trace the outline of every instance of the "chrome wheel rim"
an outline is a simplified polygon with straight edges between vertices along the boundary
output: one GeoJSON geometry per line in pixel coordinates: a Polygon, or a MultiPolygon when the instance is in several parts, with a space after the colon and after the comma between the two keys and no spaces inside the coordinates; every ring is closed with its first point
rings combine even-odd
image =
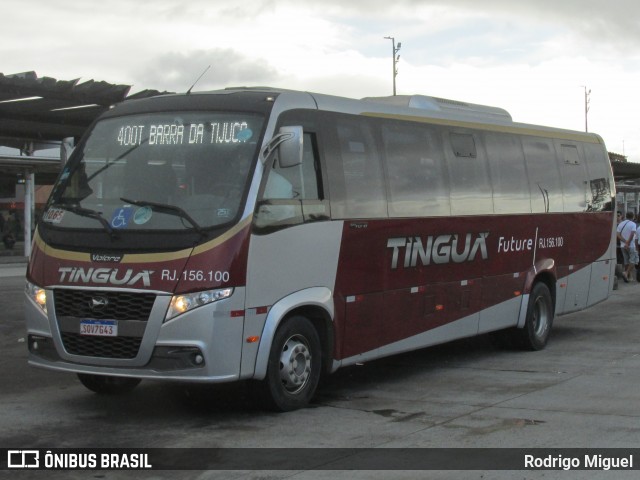
{"type": "Polygon", "coordinates": [[[284,343],[280,357],[280,378],[283,386],[286,391],[291,394],[299,393],[306,385],[310,377],[312,356],[305,338],[295,334],[284,343]]]}

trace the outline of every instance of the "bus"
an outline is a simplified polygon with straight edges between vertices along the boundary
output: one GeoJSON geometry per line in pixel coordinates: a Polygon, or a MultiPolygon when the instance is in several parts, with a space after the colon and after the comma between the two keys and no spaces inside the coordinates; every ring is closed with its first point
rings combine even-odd
{"type": "Polygon", "coordinates": [[[613,287],[615,260],[614,209],[615,187],[604,141],[594,134],[516,123],[504,109],[419,95],[356,99],[270,88],[239,88],[123,101],[96,120],[62,168],[35,234],[27,275],[25,307],[30,365],[77,374],[83,385],[98,394],[130,391],[143,379],[213,383],[246,381],[269,407],[283,412],[304,407],[312,400],[321,376],[354,364],[485,333],[530,351],[545,348],[555,316],[580,310],[607,299],[613,287]]]}

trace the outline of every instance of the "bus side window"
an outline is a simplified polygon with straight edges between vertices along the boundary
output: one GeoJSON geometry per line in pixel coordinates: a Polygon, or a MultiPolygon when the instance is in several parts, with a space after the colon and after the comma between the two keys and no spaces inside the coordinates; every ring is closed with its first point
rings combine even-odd
{"type": "Polygon", "coordinates": [[[393,217],[414,216],[450,216],[449,194],[441,147],[436,132],[421,126],[390,124],[382,126],[382,137],[388,174],[389,202],[389,215],[393,217]]]}
{"type": "Polygon", "coordinates": [[[493,195],[489,177],[485,153],[479,140],[479,135],[467,131],[459,132],[452,132],[445,134],[445,149],[450,182],[451,209],[453,215],[484,214],[488,212],[493,212],[493,195]]]}
{"type": "Polygon", "coordinates": [[[552,141],[548,139],[524,136],[522,142],[526,160],[530,186],[532,213],[564,212],[561,180],[555,149],[552,141]]]}
{"type": "Polygon", "coordinates": [[[371,125],[361,120],[353,121],[337,117],[335,121],[335,130],[338,150],[333,166],[335,170],[334,175],[337,177],[331,187],[340,185],[340,192],[335,195],[332,189],[332,213],[337,218],[383,218],[387,216],[387,207],[382,168],[380,162],[371,125]]]}
{"type": "Polygon", "coordinates": [[[487,133],[484,137],[490,169],[494,198],[494,212],[510,214],[519,213],[531,213],[531,197],[529,189],[523,150],[518,136],[499,133],[487,133]]]}
{"type": "Polygon", "coordinates": [[[603,161],[603,157],[608,158],[605,150],[601,144],[584,144],[584,152],[589,178],[589,184],[591,191],[591,203],[587,208],[588,211],[610,211],[613,209],[612,192],[609,180],[610,172],[608,168],[608,163],[603,161]]]}
{"type": "Polygon", "coordinates": [[[591,205],[591,193],[588,187],[586,170],[584,162],[581,158],[581,153],[578,149],[578,145],[559,143],[558,146],[563,183],[564,201],[564,212],[580,212],[587,211],[589,203],[591,205]]]}
{"type": "Polygon", "coordinates": [[[262,197],[258,209],[256,223],[258,227],[274,226],[275,225],[283,227],[328,218],[328,207],[322,201],[322,185],[314,133],[305,132],[303,139],[303,159],[302,164],[291,167],[283,168],[279,165],[276,157],[267,173],[267,178],[262,197]]]}

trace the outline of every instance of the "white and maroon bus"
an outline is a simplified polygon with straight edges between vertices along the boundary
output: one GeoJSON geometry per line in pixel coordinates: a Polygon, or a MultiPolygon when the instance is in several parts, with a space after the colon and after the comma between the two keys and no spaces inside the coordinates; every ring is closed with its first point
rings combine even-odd
{"type": "Polygon", "coordinates": [[[310,93],[262,88],[244,88],[126,101],[96,120],[61,172],[36,233],[27,276],[26,316],[30,365],[76,373],[87,388],[100,393],[127,391],[144,378],[198,382],[228,382],[249,379],[275,409],[289,410],[305,406],[315,393],[320,375],[348,365],[490,331],[527,349],[542,349],[547,342],[555,315],[576,311],[607,299],[612,287],[615,262],[613,177],[605,146],[597,135],[515,123],[505,110],[423,96],[401,96],[355,100],[310,93]]]}

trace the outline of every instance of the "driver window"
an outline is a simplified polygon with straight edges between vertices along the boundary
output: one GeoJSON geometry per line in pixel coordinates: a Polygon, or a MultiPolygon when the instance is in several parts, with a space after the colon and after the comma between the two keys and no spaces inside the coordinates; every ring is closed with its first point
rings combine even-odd
{"type": "Polygon", "coordinates": [[[256,227],[284,227],[311,221],[328,218],[328,208],[322,200],[321,176],[316,154],[314,134],[306,132],[303,137],[303,158],[301,164],[292,167],[282,168],[275,158],[267,174],[267,179],[256,217],[256,227]]]}
{"type": "Polygon", "coordinates": [[[313,139],[311,133],[305,133],[303,139],[303,159],[302,164],[296,166],[285,168],[280,168],[276,159],[269,174],[263,197],[265,199],[285,199],[316,200],[320,199],[319,194],[319,185],[316,159],[314,151],[313,139]]]}

